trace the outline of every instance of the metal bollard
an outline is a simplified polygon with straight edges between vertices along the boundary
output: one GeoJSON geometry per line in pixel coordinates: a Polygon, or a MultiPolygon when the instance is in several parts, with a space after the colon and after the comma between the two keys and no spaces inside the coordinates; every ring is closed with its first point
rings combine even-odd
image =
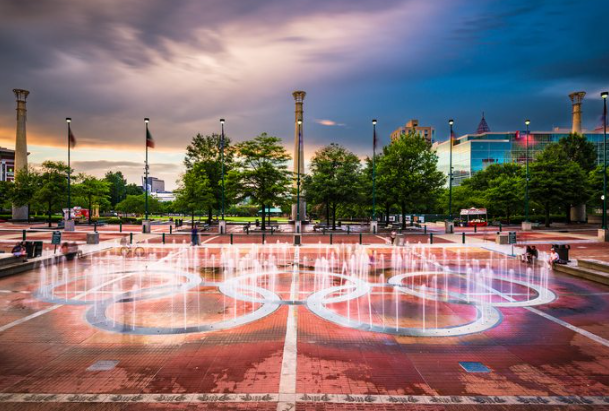
{"type": "Polygon", "coordinates": [[[165,244],[165,233],[162,233],[162,243],[165,244]]]}
{"type": "Polygon", "coordinates": [[[122,233],[122,222],[123,221],[119,222],[119,232],[122,233]]]}
{"type": "Polygon", "coordinates": [[[230,236],[230,243],[232,246],[233,242],[233,233],[231,233],[230,236]]]}
{"type": "Polygon", "coordinates": [[[427,227],[425,224],[424,229],[424,234],[427,234],[427,227]]]}
{"type": "Polygon", "coordinates": [[[361,232],[359,235],[359,244],[361,245],[363,242],[363,235],[361,232]]]}
{"type": "Polygon", "coordinates": [[[262,244],[265,244],[265,233],[262,233],[262,244]]]}
{"type": "Polygon", "coordinates": [[[171,224],[170,226],[169,233],[171,236],[173,227],[171,224]]]}
{"type": "Polygon", "coordinates": [[[350,234],[350,227],[348,224],[347,229],[347,233],[350,234]]]}
{"type": "Polygon", "coordinates": [[[499,231],[502,232],[502,224],[503,223],[499,222],[499,231]]]}
{"type": "Polygon", "coordinates": [[[430,233],[430,244],[433,244],[433,233],[430,233]]]}
{"type": "Polygon", "coordinates": [[[462,235],[462,243],[465,244],[466,240],[465,241],[466,236],[465,238],[465,232],[463,232],[462,235]]]}
{"type": "Polygon", "coordinates": [[[130,236],[130,244],[134,243],[133,242],[133,234],[131,231],[130,236]]]}
{"type": "Polygon", "coordinates": [[[23,230],[22,233],[22,241],[26,241],[26,230],[23,230]]]}
{"type": "Polygon", "coordinates": [[[330,245],[334,244],[333,243],[333,235],[334,234],[330,233],[330,245]]]}
{"type": "Polygon", "coordinates": [[[97,232],[97,222],[95,222],[94,225],[94,232],[97,232]]]}
{"type": "Polygon", "coordinates": [[[477,227],[475,224],[474,229],[474,233],[477,233],[477,227]]]}

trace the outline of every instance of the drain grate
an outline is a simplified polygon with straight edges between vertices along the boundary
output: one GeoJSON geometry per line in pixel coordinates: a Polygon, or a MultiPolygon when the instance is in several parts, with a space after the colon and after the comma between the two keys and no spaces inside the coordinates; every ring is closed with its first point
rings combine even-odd
{"type": "Polygon", "coordinates": [[[471,373],[489,373],[490,369],[483,364],[479,362],[459,362],[460,365],[466,372],[471,373]]]}
{"type": "Polygon", "coordinates": [[[87,371],[108,371],[114,369],[119,362],[120,361],[114,360],[101,360],[96,362],[87,368],[87,371]]]}

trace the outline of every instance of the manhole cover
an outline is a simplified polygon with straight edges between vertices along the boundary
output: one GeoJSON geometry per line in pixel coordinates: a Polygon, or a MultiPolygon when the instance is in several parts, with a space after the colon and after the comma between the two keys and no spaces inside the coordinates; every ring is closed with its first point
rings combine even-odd
{"type": "Polygon", "coordinates": [[[120,361],[114,360],[101,360],[96,362],[87,368],[88,371],[106,371],[114,369],[119,362],[120,361]]]}
{"type": "Polygon", "coordinates": [[[490,369],[481,363],[479,362],[459,362],[460,366],[466,371],[469,373],[486,373],[490,372],[490,369]]]}

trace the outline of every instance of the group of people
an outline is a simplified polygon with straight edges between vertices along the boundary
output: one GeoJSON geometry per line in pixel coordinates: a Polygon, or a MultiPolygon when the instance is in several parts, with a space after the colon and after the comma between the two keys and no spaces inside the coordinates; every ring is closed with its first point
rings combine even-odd
{"type": "Polygon", "coordinates": [[[535,263],[539,256],[537,248],[533,245],[531,246],[527,245],[526,249],[524,254],[521,255],[521,260],[526,263],[532,264],[535,263]]]}
{"type": "Polygon", "coordinates": [[[13,256],[20,259],[24,262],[28,261],[27,260],[27,249],[26,245],[24,241],[21,241],[14,246],[11,252],[13,256]]]}

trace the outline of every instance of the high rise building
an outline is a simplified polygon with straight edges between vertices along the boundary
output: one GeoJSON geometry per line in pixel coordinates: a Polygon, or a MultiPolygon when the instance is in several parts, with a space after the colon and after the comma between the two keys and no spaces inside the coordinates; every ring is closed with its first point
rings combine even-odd
{"type": "Polygon", "coordinates": [[[405,126],[399,127],[392,132],[390,136],[392,142],[397,139],[403,134],[408,134],[411,130],[423,137],[432,144],[434,136],[434,127],[419,126],[419,120],[415,119],[411,119],[411,120],[407,122],[405,126]]]}
{"type": "Polygon", "coordinates": [[[6,148],[0,147],[0,181],[14,181],[15,173],[15,151],[6,148]]]}

